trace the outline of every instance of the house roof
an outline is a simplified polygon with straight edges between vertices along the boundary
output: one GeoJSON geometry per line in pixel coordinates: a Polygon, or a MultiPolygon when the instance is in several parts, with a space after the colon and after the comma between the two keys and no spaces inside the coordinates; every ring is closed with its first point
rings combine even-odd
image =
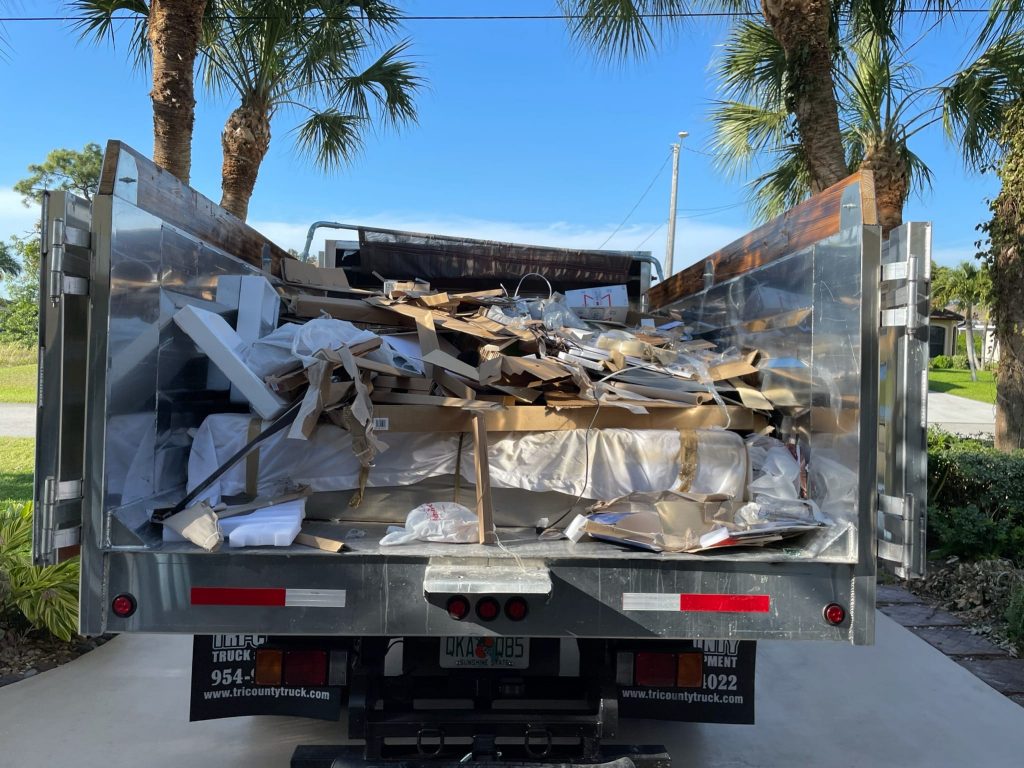
{"type": "Polygon", "coordinates": [[[944,308],[933,308],[930,313],[929,318],[931,320],[953,320],[959,322],[961,322],[965,320],[964,316],[954,311],[944,308]]]}

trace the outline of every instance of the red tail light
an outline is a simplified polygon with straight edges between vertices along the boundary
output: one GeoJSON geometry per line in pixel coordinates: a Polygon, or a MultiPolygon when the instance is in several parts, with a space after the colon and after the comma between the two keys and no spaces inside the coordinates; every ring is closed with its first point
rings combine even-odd
{"type": "Polygon", "coordinates": [[[497,618],[501,611],[501,607],[498,601],[492,597],[484,597],[477,602],[476,609],[476,613],[481,620],[487,621],[491,621],[497,618]]]}
{"type": "Polygon", "coordinates": [[[298,650],[285,652],[284,657],[282,680],[284,685],[297,685],[320,686],[326,685],[327,675],[327,652],[320,650],[298,650]]]}
{"type": "Polygon", "coordinates": [[[466,618],[470,611],[470,606],[469,602],[465,597],[457,595],[450,598],[447,603],[446,609],[450,617],[455,620],[460,621],[466,618]]]}
{"type": "Polygon", "coordinates": [[[135,612],[137,605],[135,598],[129,594],[120,594],[113,599],[111,606],[113,613],[120,618],[128,618],[135,612]]]}
{"type": "Polygon", "coordinates": [[[516,596],[508,599],[505,605],[505,614],[507,618],[513,621],[521,621],[528,615],[528,603],[524,598],[516,596]]]}
{"type": "Polygon", "coordinates": [[[677,680],[677,660],[675,654],[667,653],[658,653],[642,652],[636,654],[635,663],[636,667],[635,681],[637,685],[651,687],[675,687],[677,680]]]}
{"type": "Polygon", "coordinates": [[[836,625],[840,625],[846,620],[846,611],[843,607],[836,603],[830,603],[823,609],[824,617],[829,624],[836,625]]]}

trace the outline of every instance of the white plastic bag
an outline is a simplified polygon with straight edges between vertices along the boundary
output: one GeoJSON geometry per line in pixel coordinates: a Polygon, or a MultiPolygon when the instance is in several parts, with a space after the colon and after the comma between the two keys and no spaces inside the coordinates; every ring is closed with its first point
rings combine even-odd
{"type": "Polygon", "coordinates": [[[453,502],[436,502],[424,504],[412,510],[407,516],[405,528],[392,527],[379,543],[383,546],[399,545],[417,541],[452,543],[478,543],[478,520],[476,514],[464,506],[453,502]]]}
{"type": "Polygon", "coordinates": [[[752,495],[763,494],[780,499],[799,499],[799,481],[800,465],[785,446],[769,448],[761,468],[762,474],[749,484],[749,490],[752,495]]]}
{"type": "Polygon", "coordinates": [[[313,355],[321,349],[337,349],[343,344],[351,346],[377,338],[372,332],[361,329],[346,321],[329,318],[316,318],[302,325],[291,323],[283,325],[257,341],[243,354],[247,365],[259,376],[264,377],[295,367],[297,363],[307,366],[315,362],[313,355]]]}

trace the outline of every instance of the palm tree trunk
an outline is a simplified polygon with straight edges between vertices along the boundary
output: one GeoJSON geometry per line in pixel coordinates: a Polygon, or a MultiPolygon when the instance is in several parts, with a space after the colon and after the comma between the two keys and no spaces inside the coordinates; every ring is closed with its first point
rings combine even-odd
{"type": "Polygon", "coordinates": [[[972,381],[977,381],[977,365],[974,341],[974,320],[972,307],[968,304],[966,312],[966,349],[972,381]]]}
{"type": "Polygon", "coordinates": [[[187,184],[190,178],[191,150],[195,106],[194,89],[194,65],[200,39],[207,0],[151,0],[147,35],[152,55],[152,90],[150,94],[153,107],[154,145],[154,162],[187,184]]]}
{"type": "Polygon", "coordinates": [[[230,114],[222,134],[223,163],[222,168],[222,198],[219,205],[243,221],[247,218],[248,204],[254,189],[261,163],[268,150],[271,137],[268,110],[256,105],[244,103],[230,114]]]}
{"type": "Polygon", "coordinates": [[[888,237],[890,231],[903,223],[903,209],[909,194],[909,169],[897,143],[887,137],[866,148],[865,156],[859,167],[864,170],[870,170],[874,173],[875,193],[879,223],[882,228],[883,237],[888,237]]]}
{"type": "Polygon", "coordinates": [[[812,191],[818,192],[840,181],[849,175],[840,130],[832,67],[832,50],[830,38],[831,9],[828,0],[761,0],[764,18],[785,53],[789,88],[786,107],[794,116],[812,179],[812,191]]]}

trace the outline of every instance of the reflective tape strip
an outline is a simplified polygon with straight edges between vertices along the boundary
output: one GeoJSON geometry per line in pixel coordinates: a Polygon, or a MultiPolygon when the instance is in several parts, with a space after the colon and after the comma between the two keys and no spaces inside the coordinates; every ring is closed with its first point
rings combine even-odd
{"type": "Polygon", "coordinates": [[[701,594],[697,593],[685,594],[655,593],[623,593],[622,610],[643,611],[727,612],[766,613],[770,611],[770,595],[701,594]]]}
{"type": "Polygon", "coordinates": [[[277,588],[239,588],[193,587],[191,591],[191,605],[198,605],[269,607],[346,607],[346,590],[291,589],[277,588]]]}
{"type": "Polygon", "coordinates": [[[334,607],[343,608],[346,604],[346,590],[338,590],[291,589],[287,589],[285,603],[286,607],[334,607]]]}

